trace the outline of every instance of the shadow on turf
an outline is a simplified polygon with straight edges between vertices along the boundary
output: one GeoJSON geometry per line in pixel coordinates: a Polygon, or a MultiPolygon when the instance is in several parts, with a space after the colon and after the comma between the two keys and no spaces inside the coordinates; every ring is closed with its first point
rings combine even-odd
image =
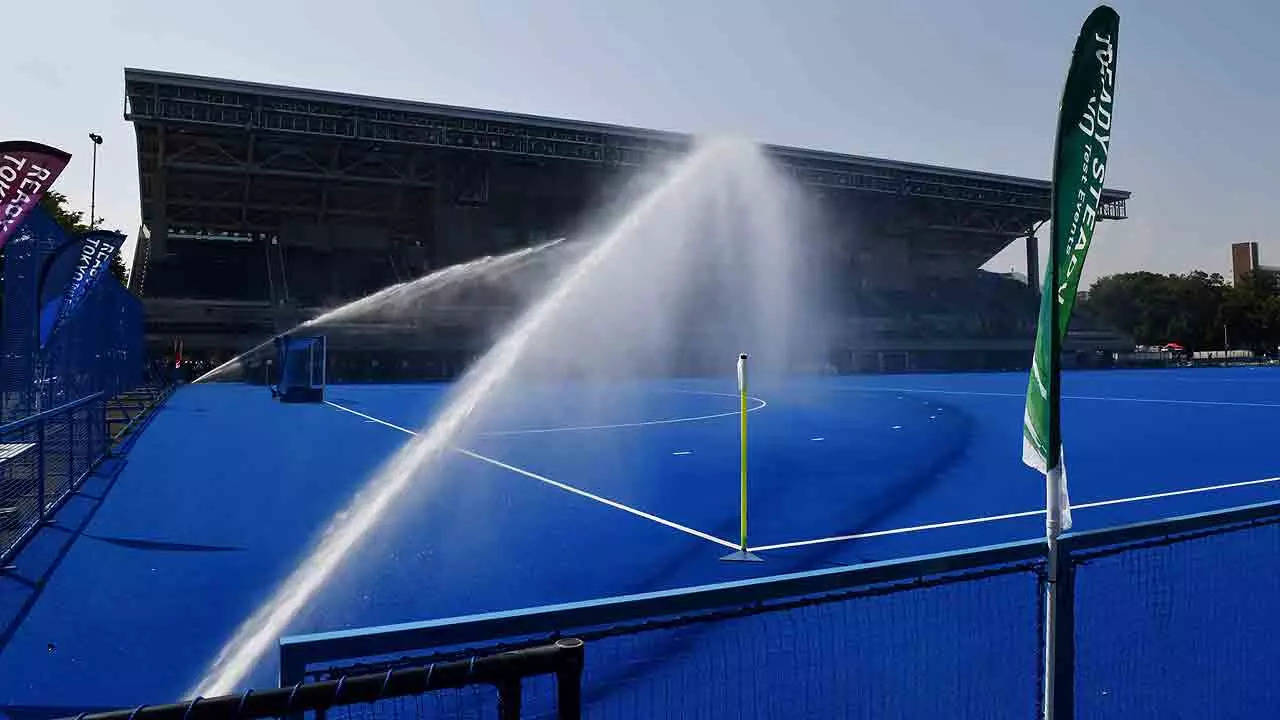
{"type": "MultiPolygon", "coordinates": [[[[84,532],[105,501],[127,463],[127,454],[137,439],[159,413],[171,411],[164,403],[153,409],[136,429],[99,462],[78,488],[20,551],[11,566],[0,571],[0,637],[0,652],[4,651],[39,599],[54,574],[80,536],[93,537],[84,532]]],[[[0,706],[0,712],[11,718],[39,718],[60,717],[101,709],[22,706],[0,706]]],[[[57,648],[50,642],[48,652],[56,652],[57,648]]]]}
{"type": "MultiPolygon", "coordinates": [[[[97,466],[92,475],[85,480],[80,492],[68,499],[49,523],[38,531],[33,539],[15,558],[15,565],[0,574],[0,619],[3,623],[0,633],[0,652],[4,651],[41,596],[49,581],[102,504],[127,462],[121,457],[108,457],[97,466]]],[[[0,712],[11,718],[34,718],[59,717],[98,709],[94,708],[72,708],[0,706],[0,712]]],[[[51,654],[57,650],[51,643],[48,650],[51,654]]]]}
{"type": "Polygon", "coordinates": [[[239,546],[206,545],[132,538],[100,536],[87,533],[81,533],[84,537],[125,548],[149,551],[209,552],[221,552],[242,551],[247,548],[239,546]]]}

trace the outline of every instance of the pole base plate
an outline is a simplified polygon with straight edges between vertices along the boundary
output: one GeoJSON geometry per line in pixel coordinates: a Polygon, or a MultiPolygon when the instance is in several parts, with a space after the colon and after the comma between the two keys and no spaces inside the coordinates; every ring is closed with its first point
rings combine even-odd
{"type": "Polygon", "coordinates": [[[762,558],[752,553],[743,550],[739,550],[719,558],[721,561],[736,562],[763,562],[762,558]]]}

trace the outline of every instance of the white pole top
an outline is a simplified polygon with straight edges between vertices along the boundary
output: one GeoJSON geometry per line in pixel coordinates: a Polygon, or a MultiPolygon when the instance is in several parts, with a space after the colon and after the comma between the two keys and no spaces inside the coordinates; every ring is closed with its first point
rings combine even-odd
{"type": "Polygon", "coordinates": [[[738,358],[737,366],[738,384],[739,391],[745,393],[747,389],[747,373],[746,362],[749,356],[745,353],[741,353],[738,358]]]}

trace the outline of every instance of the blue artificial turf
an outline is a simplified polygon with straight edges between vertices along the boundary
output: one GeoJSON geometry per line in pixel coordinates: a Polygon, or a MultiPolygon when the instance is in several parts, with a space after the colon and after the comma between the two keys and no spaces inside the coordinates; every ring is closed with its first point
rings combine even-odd
{"type": "MultiPolygon", "coordinates": [[[[172,397],[109,480],[98,479],[18,558],[16,571],[0,578],[0,610],[11,631],[0,652],[0,705],[87,708],[173,701],[192,688],[223,643],[303,556],[313,540],[385,459],[408,439],[403,433],[325,405],[281,405],[262,388],[237,385],[186,386],[172,397]]],[[[1043,519],[1030,517],[765,552],[765,564],[720,564],[721,546],[474,458],[451,453],[430,475],[423,475],[290,628],[290,634],[423,619],[661,589],[1033,538],[1043,534],[1043,519]]],[[[763,383],[751,392],[768,404],[750,415],[750,543],[765,545],[1042,509],[1043,481],[1019,461],[1025,373],[809,378],[763,383]]],[[[732,378],[627,383],[611,389],[604,402],[577,386],[541,387],[497,407],[467,447],[479,454],[732,542],[738,531],[738,439],[732,378]]],[[[1064,378],[1064,435],[1071,496],[1075,504],[1280,475],[1273,437],[1280,410],[1280,369],[1071,372],[1064,378]]],[[[1079,510],[1075,526],[1085,529],[1277,499],[1277,484],[1260,485],[1079,510]]],[[[437,385],[330,386],[329,401],[410,429],[426,424],[450,387],[437,385]]],[[[248,681],[255,686],[275,684],[276,659],[268,656],[248,681]]]]}

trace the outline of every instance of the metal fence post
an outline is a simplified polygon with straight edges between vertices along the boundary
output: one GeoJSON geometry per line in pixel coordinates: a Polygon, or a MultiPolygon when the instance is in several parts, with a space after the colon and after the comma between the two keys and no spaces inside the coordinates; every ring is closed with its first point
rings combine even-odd
{"type": "Polygon", "coordinates": [[[1060,720],[1069,720],[1074,717],[1074,676],[1075,642],[1074,622],[1076,565],[1070,551],[1071,547],[1069,542],[1061,544],[1057,583],[1057,611],[1055,616],[1056,634],[1054,673],[1055,679],[1054,716],[1060,720]]]}
{"type": "Polygon", "coordinates": [[[76,457],[75,432],[75,421],[77,409],[73,408],[69,413],[66,422],[68,438],[68,488],[76,488],[77,480],[75,461],[76,457]]]}
{"type": "Polygon", "coordinates": [[[282,643],[280,647],[279,658],[279,687],[288,687],[305,680],[307,660],[299,655],[294,646],[282,643]]]}
{"type": "Polygon", "coordinates": [[[522,684],[519,676],[504,681],[498,684],[498,707],[500,720],[519,720],[521,714],[522,696],[522,684]]]}
{"type": "Polygon", "coordinates": [[[45,518],[45,472],[46,468],[45,457],[46,450],[45,437],[45,420],[42,418],[37,421],[37,487],[38,521],[43,522],[45,518]]]}
{"type": "Polygon", "coordinates": [[[96,401],[86,416],[87,456],[91,457],[93,462],[96,462],[100,457],[97,444],[97,434],[95,431],[98,416],[97,409],[97,405],[96,401]]]}
{"type": "Polygon", "coordinates": [[[581,683],[585,657],[583,640],[575,638],[567,638],[556,641],[556,646],[570,651],[570,658],[556,673],[557,699],[557,720],[577,720],[581,717],[582,693],[581,683]]]}
{"type": "Polygon", "coordinates": [[[90,429],[94,434],[94,441],[92,446],[95,458],[104,458],[108,453],[109,448],[108,435],[108,428],[106,422],[106,403],[105,399],[95,404],[94,413],[90,420],[90,429]]]}

